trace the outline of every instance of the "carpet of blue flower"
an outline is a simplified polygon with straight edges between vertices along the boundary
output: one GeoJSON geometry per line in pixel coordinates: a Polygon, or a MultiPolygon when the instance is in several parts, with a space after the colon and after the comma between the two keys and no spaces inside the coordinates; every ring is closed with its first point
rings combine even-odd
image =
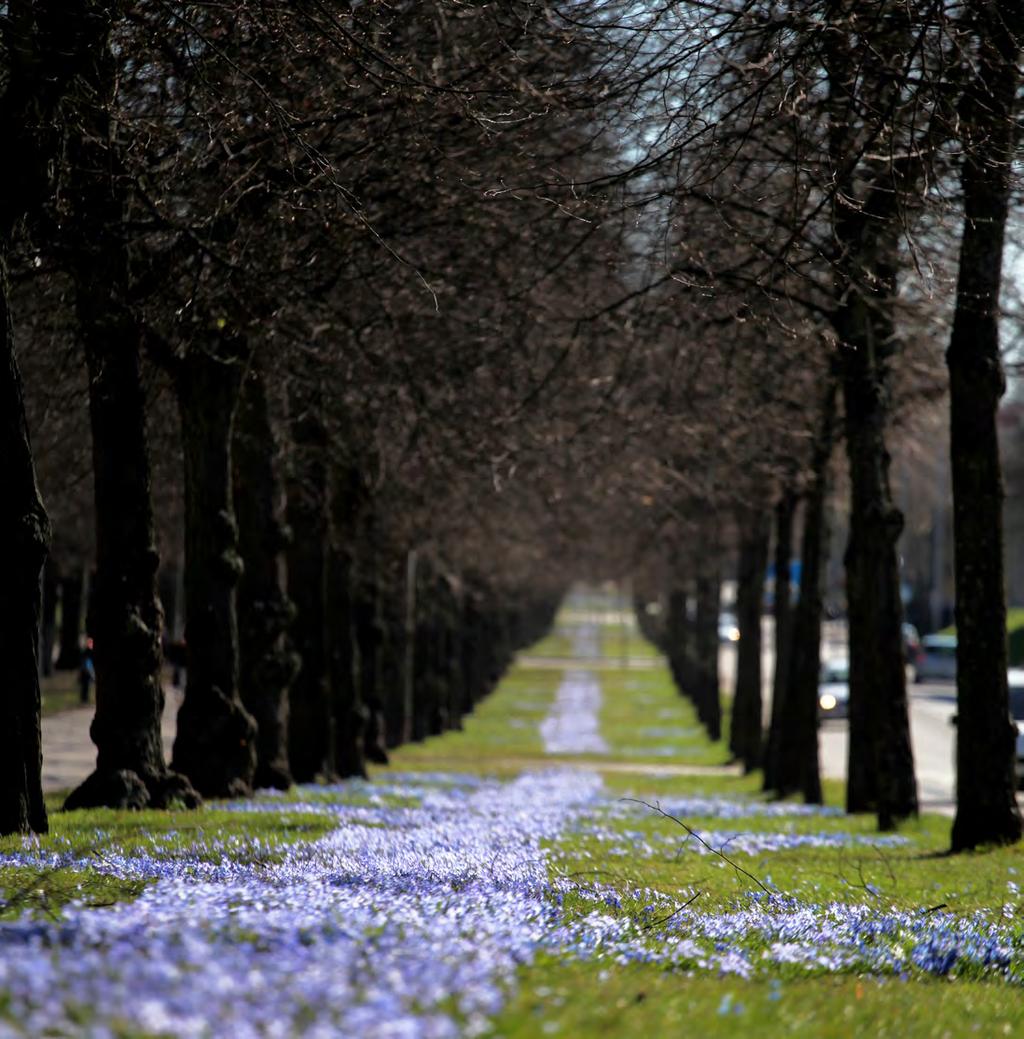
{"type": "MultiPolygon", "coordinates": [[[[1024,982],[1024,931],[1015,918],[886,909],[866,904],[811,904],[757,889],[726,910],[705,911],[654,891],[601,885],[561,874],[556,844],[567,833],[586,836],[611,856],[661,854],[669,840],[621,826],[646,810],[608,795],[595,770],[561,768],[526,772],[511,781],[426,773],[393,774],[381,781],[315,788],[315,798],[267,797],[230,806],[239,812],[310,811],[329,814],[336,827],[320,841],[278,847],[256,840],[183,854],[153,841],[150,852],[125,856],[109,850],[100,862],[26,848],[6,861],[30,866],[99,869],[120,876],[152,880],[137,900],[104,908],[68,906],[56,920],[29,916],[0,926],[0,1036],[139,1033],[184,1036],[279,1036],[438,1037],[483,1035],[515,986],[517,969],[541,954],[604,960],[610,965],[638,962],[748,977],[761,971],[857,971],[896,976],[959,974],[1024,982]]],[[[705,798],[666,800],[661,807],[675,815],[727,821],[728,828],[700,831],[710,846],[762,853],[802,846],[890,845],[902,838],[742,830],[743,818],[831,817],[835,810],[705,798]]],[[[600,683],[589,671],[570,671],[541,729],[548,751],[560,755],[599,751],[600,683]]],[[[708,852],[698,841],[670,838],[682,850],[708,852]]]]}

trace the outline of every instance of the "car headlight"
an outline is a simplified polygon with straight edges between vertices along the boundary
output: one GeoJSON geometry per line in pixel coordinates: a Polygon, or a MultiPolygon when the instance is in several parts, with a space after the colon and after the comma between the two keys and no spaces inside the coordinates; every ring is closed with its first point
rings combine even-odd
{"type": "Polygon", "coordinates": [[[835,708],[838,703],[834,695],[825,693],[821,696],[819,700],[820,705],[823,710],[831,710],[835,708]]]}
{"type": "Polygon", "coordinates": [[[734,642],[739,641],[740,637],[740,632],[738,628],[734,627],[729,629],[728,636],[729,640],[734,642]]]}

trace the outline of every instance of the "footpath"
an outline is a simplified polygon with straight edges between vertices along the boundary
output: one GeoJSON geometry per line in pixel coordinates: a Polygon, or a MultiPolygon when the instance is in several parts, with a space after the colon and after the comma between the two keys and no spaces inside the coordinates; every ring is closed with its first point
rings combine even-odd
{"type": "MultiPolygon", "coordinates": [[[[42,778],[44,792],[50,792],[73,789],[91,773],[95,764],[96,749],[88,732],[96,709],[91,704],[42,718],[42,735],[43,755],[42,778]]],[[[165,753],[169,758],[175,732],[177,711],[183,694],[171,686],[165,686],[165,708],[162,720],[162,734],[165,753]]]]}

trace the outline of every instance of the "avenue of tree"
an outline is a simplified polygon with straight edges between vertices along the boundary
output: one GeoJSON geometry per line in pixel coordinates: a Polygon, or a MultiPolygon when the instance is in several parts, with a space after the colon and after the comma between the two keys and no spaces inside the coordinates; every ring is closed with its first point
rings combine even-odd
{"type": "Polygon", "coordinates": [[[1015,201],[1023,13],[996,0],[822,0],[792,7],[763,0],[595,0],[333,4],[306,0],[210,3],[13,0],[0,11],[0,137],[16,159],[0,171],[0,459],[0,537],[8,558],[0,588],[0,833],[46,830],[40,775],[40,669],[77,665],[80,630],[95,639],[97,766],[66,806],[166,807],[324,778],[359,775],[399,744],[457,727],[521,649],[549,629],[564,591],[575,578],[632,577],[638,617],[714,740],[723,736],[717,633],[723,579],[736,579],[739,646],[728,750],[772,792],[820,802],[817,695],[826,556],[841,512],[851,664],[847,806],[890,828],[918,812],[904,667],[898,543],[903,525],[889,474],[892,434],[948,412],[954,509],[959,732],[953,850],[1021,839],[1008,702],[1001,475],[995,419],[1004,388],[999,329],[1006,229],[1015,201]],[[187,685],[170,763],[160,744],[165,654],[186,653],[187,685]],[[761,619],[768,562],[776,568],[771,723],[763,732],[761,619]],[[184,617],[184,648],[168,641],[176,616],[184,617]],[[800,559],[799,596],[787,577],[800,559]]]}

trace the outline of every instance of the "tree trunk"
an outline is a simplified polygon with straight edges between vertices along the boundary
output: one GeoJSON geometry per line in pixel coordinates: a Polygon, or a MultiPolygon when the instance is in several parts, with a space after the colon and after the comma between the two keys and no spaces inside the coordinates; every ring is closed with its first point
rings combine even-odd
{"type": "MultiPolygon", "coordinates": [[[[386,747],[390,749],[400,745],[407,740],[406,706],[406,684],[405,669],[407,661],[404,588],[395,578],[383,591],[380,607],[381,665],[381,682],[385,724],[386,747]]],[[[404,570],[404,557],[401,561],[404,570]]]]}
{"type": "Polygon", "coordinates": [[[781,797],[800,792],[807,803],[820,804],[822,800],[818,743],[818,690],[820,674],[820,648],[824,574],[828,553],[828,535],[826,509],[830,460],[834,444],[836,383],[830,378],[822,407],[821,426],[814,446],[811,483],[806,493],[801,563],[800,595],[792,617],[792,640],[786,674],[787,683],[782,705],[777,768],[774,788],[781,797]]]}
{"type": "Polygon", "coordinates": [[[59,583],[52,559],[48,559],[43,569],[42,586],[42,605],[40,639],[40,676],[47,677],[53,673],[53,652],[56,641],[56,610],[59,591],[59,583]]]}
{"type": "Polygon", "coordinates": [[[240,655],[239,686],[241,701],[257,724],[255,787],[286,789],[292,784],[288,755],[289,688],[298,670],[300,660],[288,647],[286,634],[296,612],[287,594],[285,551],[290,541],[290,532],[283,522],[284,494],[280,471],[280,447],[270,412],[264,375],[258,352],[242,387],[233,440],[233,488],[243,569],[237,592],[240,655]]]}
{"type": "Polygon", "coordinates": [[[330,777],[329,758],[332,753],[330,719],[327,652],[326,587],[328,556],[328,517],[326,451],[326,432],[320,415],[321,403],[315,389],[303,390],[289,403],[292,411],[291,430],[295,455],[289,478],[287,517],[293,537],[287,553],[288,593],[297,610],[291,638],[302,662],[291,688],[288,736],[289,758],[294,779],[299,783],[330,777]]]}
{"type": "Polygon", "coordinates": [[[203,796],[232,797],[250,794],[256,765],[256,724],[239,699],[236,588],[242,569],[232,495],[231,460],[232,425],[241,383],[243,349],[227,340],[216,345],[226,348],[220,356],[194,345],[176,372],[176,388],[181,416],[185,479],[185,573],[187,684],[173,751],[173,768],[186,774],[203,796]]]}
{"type": "MultiPolygon", "coordinates": [[[[439,588],[439,600],[442,612],[440,658],[445,696],[448,729],[462,729],[462,720],[464,695],[462,684],[461,658],[463,633],[461,627],[462,608],[461,603],[461,591],[448,576],[442,578],[439,588]]],[[[535,629],[530,628],[525,637],[528,644],[533,642],[535,629]]]]}
{"type": "Polygon", "coordinates": [[[1004,236],[1010,198],[1010,170],[1014,147],[1019,42],[1024,19],[1015,5],[1004,8],[974,0],[972,14],[980,40],[959,115],[966,140],[961,178],[965,206],[954,322],[947,355],[950,378],[951,422],[951,462],[954,508],[957,650],[957,809],[952,831],[952,849],[958,851],[989,843],[1011,843],[1021,839],[1022,822],[1015,795],[1015,725],[1009,720],[1002,518],[1003,492],[996,418],[1004,383],[999,344],[999,310],[1004,236]]]}
{"type": "Polygon", "coordinates": [[[847,809],[851,812],[877,809],[880,827],[887,828],[918,811],[906,692],[898,554],[895,547],[902,528],[902,517],[892,501],[888,477],[889,457],[883,438],[888,413],[884,369],[874,358],[877,327],[864,301],[856,297],[844,308],[847,312],[842,346],[846,441],[851,491],[850,532],[845,558],[846,569],[850,659],[849,758],[847,809]]]}
{"type": "Polygon", "coordinates": [[[665,625],[665,651],[677,690],[696,705],[698,699],[699,683],[696,664],[695,611],[693,598],[689,593],[689,584],[678,577],[667,597],[667,615],[665,625]]]}
{"type": "Polygon", "coordinates": [[[387,749],[384,680],[382,662],[383,640],[383,620],[381,614],[380,589],[377,583],[376,557],[371,534],[370,538],[363,538],[364,548],[357,558],[353,586],[353,620],[358,662],[357,675],[359,694],[365,709],[366,721],[364,730],[363,751],[366,760],[378,764],[388,764],[387,749]]]}
{"type": "Polygon", "coordinates": [[[5,241],[0,242],[0,455],[4,460],[4,492],[0,500],[0,540],[8,559],[0,586],[0,658],[3,662],[4,675],[0,697],[0,835],[48,831],[48,821],[41,788],[40,694],[38,668],[38,627],[40,607],[40,575],[50,543],[49,521],[39,495],[26,422],[21,380],[16,360],[5,241]]]}
{"type": "Polygon", "coordinates": [[[59,110],[84,62],[109,29],[111,5],[69,5],[52,0],[40,0],[31,4],[5,5],[5,43],[17,33],[17,46],[6,46],[0,109],[0,139],[10,160],[0,165],[0,457],[3,461],[4,486],[0,502],[0,541],[8,560],[0,585],[0,659],[3,663],[3,686],[0,695],[0,834],[47,830],[47,818],[41,790],[40,694],[38,668],[40,600],[40,573],[50,545],[50,525],[37,488],[15,347],[8,268],[10,249],[23,223],[51,201],[54,193],[53,172],[63,144],[65,126],[59,110]]]}
{"type": "Polygon", "coordinates": [[[853,34],[833,33],[826,42],[830,116],[828,127],[831,166],[836,171],[832,223],[835,248],[832,323],[839,341],[837,360],[842,384],[851,497],[846,565],[850,661],[848,811],[876,809],[882,829],[918,812],[906,693],[897,541],[902,528],[902,517],[892,500],[885,435],[889,416],[889,364],[899,344],[893,314],[904,222],[903,204],[917,195],[923,171],[917,154],[871,148],[857,163],[849,161],[866,105],[880,113],[896,103],[901,84],[891,73],[891,62],[901,61],[909,42],[906,18],[870,19],[871,30],[855,25],[853,34]],[[871,31],[871,61],[863,62],[864,32],[871,31]]]}
{"type": "Polygon", "coordinates": [[[721,700],[718,658],[719,654],[718,629],[720,609],[721,582],[719,573],[705,561],[703,572],[698,575],[696,582],[696,619],[694,629],[694,640],[696,671],[696,701],[698,714],[708,733],[710,739],[717,742],[721,737],[721,700]]]}
{"type": "Polygon", "coordinates": [[[334,736],[333,755],[334,772],[343,777],[366,775],[363,743],[366,720],[359,694],[354,618],[352,547],[360,496],[359,473],[336,466],[331,475],[331,534],[328,553],[327,598],[327,621],[331,716],[334,736]]]}
{"type": "Polygon", "coordinates": [[[730,748],[733,754],[743,762],[745,773],[760,767],[762,751],[762,719],[763,711],[761,658],[762,654],[761,622],[765,574],[768,556],[770,527],[766,513],[754,512],[740,518],[741,540],[737,587],[737,620],[740,636],[737,652],[736,686],[732,712],[732,723],[730,733],[730,748]]]}
{"type": "Polygon", "coordinates": [[[69,144],[72,173],[69,195],[72,207],[68,228],[77,325],[88,366],[96,528],[96,571],[90,587],[89,633],[94,637],[93,657],[96,674],[96,713],[89,731],[97,750],[96,769],[64,802],[67,809],[104,806],[118,808],[165,807],[174,802],[195,806],[200,799],[186,778],[167,770],[160,731],[165,698],[161,680],[163,615],[156,584],[159,563],[151,495],[151,472],[146,423],[146,401],[141,375],[141,327],[129,307],[130,275],[122,228],[126,215],[125,184],[108,113],[115,85],[116,66],[108,44],[99,50],[86,75],[90,88],[89,101],[78,108],[76,132],[69,144]]]}
{"type": "Polygon", "coordinates": [[[772,688],[771,719],[765,756],[763,790],[768,791],[777,789],[779,760],[779,745],[792,642],[791,571],[790,560],[792,552],[793,528],[797,497],[793,490],[786,488],[776,506],[775,583],[773,610],[775,663],[772,688]]]}
{"type": "Polygon", "coordinates": [[[60,646],[55,667],[59,670],[78,670],[81,658],[80,640],[82,625],[83,588],[83,572],[80,567],[62,577],[60,581],[61,614],[60,635],[60,646]]]}

